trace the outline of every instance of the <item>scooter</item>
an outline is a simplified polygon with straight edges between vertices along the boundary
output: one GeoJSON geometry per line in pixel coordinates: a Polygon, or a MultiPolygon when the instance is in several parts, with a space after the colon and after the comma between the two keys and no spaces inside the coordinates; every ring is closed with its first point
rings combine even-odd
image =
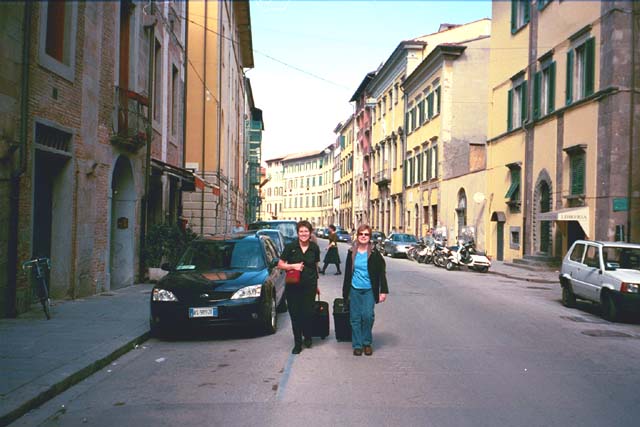
{"type": "Polygon", "coordinates": [[[433,259],[433,255],[436,247],[434,242],[432,242],[427,244],[423,244],[421,248],[418,250],[417,257],[417,261],[420,263],[431,263],[433,259]]]}
{"type": "Polygon", "coordinates": [[[455,268],[460,268],[461,266],[465,266],[473,270],[484,273],[488,272],[491,265],[491,262],[487,256],[476,251],[474,245],[474,241],[469,241],[469,242],[458,245],[456,249],[451,251],[446,261],[445,268],[449,271],[455,268]]]}
{"type": "Polygon", "coordinates": [[[434,251],[432,257],[432,263],[438,267],[445,267],[451,251],[450,252],[449,248],[440,244],[436,243],[434,251]]]}

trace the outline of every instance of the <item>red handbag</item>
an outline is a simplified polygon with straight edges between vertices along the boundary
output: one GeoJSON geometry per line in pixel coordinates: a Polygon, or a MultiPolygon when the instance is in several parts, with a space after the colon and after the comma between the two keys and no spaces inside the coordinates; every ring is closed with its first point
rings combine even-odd
{"type": "Polygon", "coordinates": [[[285,283],[288,285],[296,285],[300,283],[300,280],[301,272],[298,270],[291,269],[286,271],[285,279],[285,283]]]}

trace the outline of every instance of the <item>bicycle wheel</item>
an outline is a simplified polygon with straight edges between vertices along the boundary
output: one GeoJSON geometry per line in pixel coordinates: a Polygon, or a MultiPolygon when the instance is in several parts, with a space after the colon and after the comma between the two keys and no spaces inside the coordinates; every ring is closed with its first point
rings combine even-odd
{"type": "Polygon", "coordinates": [[[40,303],[41,302],[45,316],[46,316],[47,320],[50,320],[51,316],[50,311],[51,302],[50,298],[46,297],[48,298],[41,299],[40,303]]]}
{"type": "Polygon", "coordinates": [[[44,313],[48,321],[51,317],[51,300],[50,300],[47,286],[46,279],[43,277],[38,279],[38,297],[43,308],[44,313]]]}

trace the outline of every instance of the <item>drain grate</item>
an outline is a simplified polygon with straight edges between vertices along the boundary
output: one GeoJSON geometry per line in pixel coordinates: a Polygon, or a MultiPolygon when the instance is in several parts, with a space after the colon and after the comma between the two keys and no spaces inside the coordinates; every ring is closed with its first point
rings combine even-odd
{"type": "Polygon", "coordinates": [[[634,338],[633,335],[618,331],[606,330],[588,330],[580,332],[586,336],[598,337],[602,337],[623,338],[634,338]]]}
{"type": "Polygon", "coordinates": [[[552,289],[547,287],[531,286],[527,286],[528,289],[543,290],[552,290],[552,289]]]}

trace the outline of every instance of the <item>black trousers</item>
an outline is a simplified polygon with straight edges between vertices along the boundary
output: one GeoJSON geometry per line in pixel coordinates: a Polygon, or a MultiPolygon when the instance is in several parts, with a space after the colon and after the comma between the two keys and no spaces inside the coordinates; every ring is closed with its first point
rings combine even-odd
{"type": "Polygon", "coordinates": [[[312,335],[312,326],[314,302],[316,294],[317,284],[311,286],[307,285],[288,285],[285,291],[285,295],[291,320],[295,345],[301,345],[303,337],[311,339],[312,335]]]}

